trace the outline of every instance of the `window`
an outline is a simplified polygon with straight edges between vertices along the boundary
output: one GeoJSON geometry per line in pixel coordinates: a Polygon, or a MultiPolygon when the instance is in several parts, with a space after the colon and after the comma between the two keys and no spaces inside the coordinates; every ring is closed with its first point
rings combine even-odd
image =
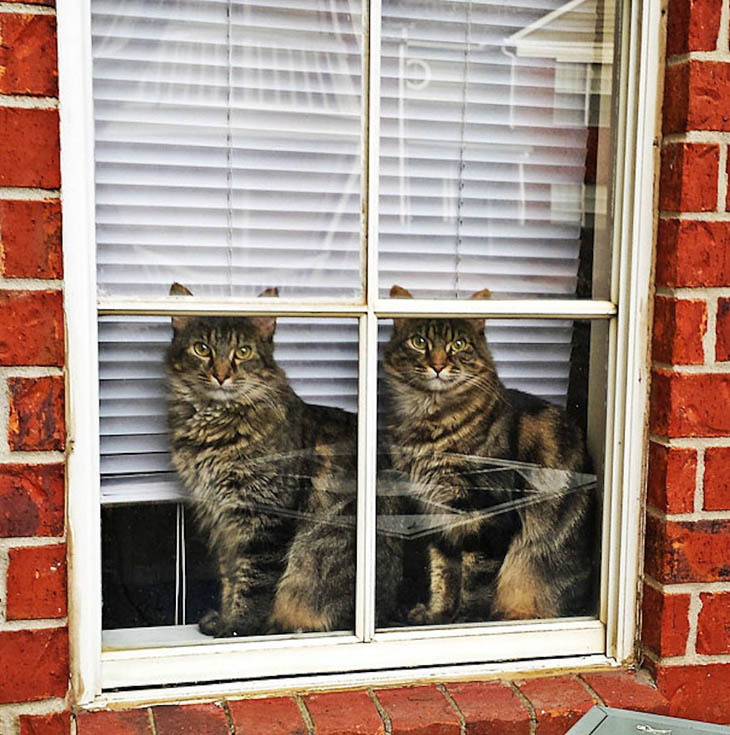
{"type": "MultiPolygon", "coordinates": [[[[642,430],[640,293],[648,272],[641,248],[630,249],[631,236],[652,231],[638,208],[650,154],[644,117],[652,87],[634,102],[638,49],[638,7],[602,0],[508,3],[426,0],[263,2],[236,0],[92,0],[77,12],[59,8],[62,73],[83,74],[83,88],[62,98],[65,220],[77,213],[81,247],[66,255],[76,279],[67,286],[73,451],[69,464],[75,560],[72,589],[87,591],[75,625],[82,691],[89,700],[105,689],[319,674],[401,676],[404,669],[540,658],[630,656],[637,529],[633,525],[641,468],[630,433],[642,430]],[[433,372],[455,373],[482,359],[473,379],[540,398],[525,411],[524,433],[538,431],[529,417],[558,406],[585,435],[591,461],[548,472],[527,454],[467,452],[454,472],[499,501],[477,509],[419,491],[418,472],[399,462],[397,384],[402,374],[426,368],[433,372]],[[509,622],[481,603],[526,507],[547,509],[556,486],[566,497],[595,499],[596,520],[582,519],[580,541],[594,561],[581,603],[509,622]],[[255,558],[232,526],[221,530],[221,495],[203,503],[198,464],[205,444],[215,478],[251,472],[284,504],[260,496],[235,512],[259,516],[272,534],[258,545],[263,560],[251,573],[267,606],[286,565],[313,596],[339,610],[330,623],[271,624],[289,617],[246,614],[232,627],[205,612],[239,589],[230,571],[255,558]],[[201,415],[200,431],[223,430],[215,405],[246,370],[251,386],[241,435],[263,447],[259,470],[239,445],[212,438],[190,445],[189,423],[176,435],[176,415],[201,415]],[[444,583],[461,601],[438,615],[429,603],[441,559],[433,541],[475,520],[480,523],[495,517],[494,550],[457,548],[459,582],[444,583]],[[186,398],[205,375],[208,403],[186,398]],[[494,366],[479,350],[482,320],[494,366]],[[477,559],[475,581],[467,583],[467,554],[477,559]]],[[[563,438],[563,450],[579,448],[580,440],[563,438]]]]}

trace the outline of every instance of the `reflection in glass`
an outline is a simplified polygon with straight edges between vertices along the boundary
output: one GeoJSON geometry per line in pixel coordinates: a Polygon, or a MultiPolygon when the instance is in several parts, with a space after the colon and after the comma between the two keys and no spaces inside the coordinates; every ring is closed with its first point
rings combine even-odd
{"type": "Polygon", "coordinates": [[[186,282],[199,296],[254,296],[265,287],[279,285],[282,297],[358,297],[360,290],[362,52],[362,6],[353,0],[306,0],[285,6],[230,0],[169,0],[151,3],[146,0],[92,0],[96,189],[97,276],[101,294],[117,296],[165,296],[171,281],[186,282]]]}
{"type": "Polygon", "coordinates": [[[396,513],[380,512],[379,530],[402,538],[405,545],[404,597],[405,625],[429,625],[574,616],[594,613],[598,575],[598,477],[602,467],[600,426],[605,412],[605,379],[598,368],[606,345],[605,323],[592,328],[586,323],[541,321],[542,329],[567,334],[567,351],[562,361],[546,352],[543,365],[525,366],[524,340],[538,341],[539,330],[522,320],[488,322],[484,339],[484,319],[439,319],[395,318],[393,331],[381,327],[382,358],[380,440],[386,451],[379,469],[378,494],[399,505],[396,513]],[[563,372],[562,390],[555,392],[556,372],[563,372]]]}
{"type": "Polygon", "coordinates": [[[357,321],[263,317],[104,317],[100,319],[104,584],[104,621],[108,628],[198,623],[201,633],[218,637],[352,629],[354,625],[354,585],[356,536],[357,420],[351,410],[357,399],[357,321]]]}
{"type": "Polygon", "coordinates": [[[579,297],[607,298],[608,261],[608,183],[610,179],[610,126],[615,13],[614,0],[503,2],[420,0],[384,0],[382,39],[379,233],[381,296],[386,296],[391,283],[406,280],[425,297],[465,297],[488,282],[496,298],[579,297]]]}

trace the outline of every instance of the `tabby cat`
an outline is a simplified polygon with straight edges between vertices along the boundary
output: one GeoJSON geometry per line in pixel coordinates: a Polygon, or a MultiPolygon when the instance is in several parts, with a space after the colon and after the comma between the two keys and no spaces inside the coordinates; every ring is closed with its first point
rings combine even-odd
{"type": "MultiPolygon", "coordinates": [[[[572,491],[590,466],[580,429],[569,422],[563,410],[535,396],[506,388],[500,380],[484,336],[484,318],[395,318],[393,334],[383,356],[389,400],[388,434],[393,465],[406,477],[422,513],[450,513],[455,522],[442,525],[428,544],[429,598],[411,609],[408,620],[415,625],[477,620],[549,618],[585,613],[592,597],[593,500],[591,490],[572,491]]],[[[392,298],[411,298],[409,291],[395,285],[391,291],[392,298]]],[[[471,298],[489,298],[486,288],[471,298]]]]}
{"type": "MultiPolygon", "coordinates": [[[[168,410],[173,464],[193,502],[198,522],[207,537],[218,566],[221,588],[220,611],[210,611],[198,622],[202,633],[215,636],[250,635],[269,632],[322,631],[352,628],[354,617],[356,478],[356,416],[343,410],[307,404],[296,395],[274,357],[275,316],[226,317],[173,316],[173,339],[167,352],[168,410]]],[[[380,613],[389,617],[399,583],[400,547],[385,539],[378,560],[383,573],[379,593],[380,613]]],[[[173,283],[171,295],[191,294],[185,287],[173,283]]],[[[277,290],[267,290],[261,296],[277,296],[277,290]]]]}

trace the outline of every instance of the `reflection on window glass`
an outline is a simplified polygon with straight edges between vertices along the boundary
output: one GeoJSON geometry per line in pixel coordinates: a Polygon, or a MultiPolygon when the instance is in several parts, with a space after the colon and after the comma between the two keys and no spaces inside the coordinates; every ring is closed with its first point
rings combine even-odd
{"type": "MultiPolygon", "coordinates": [[[[289,319],[263,315],[246,317],[177,316],[165,320],[141,317],[103,317],[100,321],[102,363],[101,372],[104,621],[108,628],[196,623],[203,634],[217,637],[353,629],[356,533],[357,423],[354,411],[357,387],[357,324],[355,320],[289,319]]],[[[384,552],[394,575],[401,574],[399,541],[384,552]]],[[[383,603],[383,614],[391,620],[394,601],[383,603]]],[[[176,284],[174,291],[182,296],[187,289],[176,284]]]]}
{"type": "Polygon", "coordinates": [[[360,3],[353,0],[305,0],[285,6],[230,0],[92,0],[98,272],[101,294],[164,296],[172,280],[188,283],[202,296],[252,296],[273,283],[281,287],[283,297],[357,297],[360,287],[361,200],[362,22],[360,3]]]}
{"type": "MultiPolygon", "coordinates": [[[[392,331],[381,327],[382,375],[381,443],[387,450],[379,468],[378,489],[381,499],[398,499],[397,511],[380,510],[379,529],[401,538],[405,546],[405,621],[410,626],[588,615],[594,612],[598,575],[597,469],[602,466],[600,429],[605,411],[605,384],[588,355],[605,360],[605,329],[601,325],[592,335],[587,323],[543,321],[540,328],[565,335],[564,358],[546,351],[541,373],[524,363],[523,339],[537,339],[540,330],[519,321],[486,323],[483,318],[395,318],[392,331]],[[586,428],[592,439],[586,443],[586,428]]],[[[406,290],[397,289],[392,295],[406,298],[406,290]]]]}
{"type": "Polygon", "coordinates": [[[607,184],[610,178],[610,120],[615,11],[613,0],[528,0],[520,3],[461,0],[384,0],[382,39],[379,234],[381,295],[386,296],[391,283],[406,280],[430,297],[466,297],[487,281],[496,297],[607,297],[608,259],[607,184]]]}

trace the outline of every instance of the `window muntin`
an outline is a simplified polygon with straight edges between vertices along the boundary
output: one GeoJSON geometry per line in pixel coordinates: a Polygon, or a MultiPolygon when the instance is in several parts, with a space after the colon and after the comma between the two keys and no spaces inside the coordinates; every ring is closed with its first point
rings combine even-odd
{"type": "MultiPolygon", "coordinates": [[[[227,294],[225,287],[222,294],[220,289],[214,289],[204,282],[201,282],[199,291],[203,297],[220,296],[228,296],[231,292],[230,282],[227,286],[228,292],[227,294]]],[[[102,304],[105,311],[115,312],[115,308],[120,313],[124,313],[125,309],[129,310],[129,306],[126,307],[122,306],[116,307],[114,304],[114,295],[111,291],[106,294],[102,293],[102,304]]],[[[353,310],[352,313],[363,314],[361,319],[372,320],[375,315],[375,302],[371,301],[372,302],[361,310],[353,310]]],[[[266,286],[271,284],[257,281],[252,285],[248,284],[247,291],[241,292],[241,296],[251,296],[255,294],[255,289],[266,286]]],[[[320,313],[324,314],[328,311],[328,307],[323,304],[312,303],[306,308],[313,313],[320,313]]],[[[390,287],[390,281],[385,279],[388,277],[381,272],[381,279],[383,283],[381,291],[381,296],[390,287]]],[[[576,305],[574,308],[564,309],[569,314],[581,315],[583,312],[581,307],[576,305]]],[[[361,350],[372,353],[373,346],[370,340],[366,346],[361,343],[361,350]]],[[[113,647],[118,644],[119,639],[115,639],[112,637],[107,637],[109,644],[113,647]]],[[[162,284],[160,284],[154,296],[162,296],[162,284]]],[[[387,310],[387,313],[393,313],[399,310],[391,305],[387,310]]],[[[604,308],[603,313],[606,317],[610,316],[612,310],[604,308]]],[[[116,295],[121,297],[130,295],[132,291],[124,293],[120,291],[116,295]]],[[[142,290],[138,295],[152,295],[151,291],[146,291],[142,290]]],[[[489,305],[485,305],[483,311],[488,314],[490,311],[489,305]]],[[[520,313],[520,309],[515,307],[513,316],[520,313]]],[[[451,309],[458,309],[458,305],[452,302],[451,309]]],[[[305,297],[305,295],[295,293],[294,297],[305,297]]],[[[371,281],[375,275],[371,267],[371,281]]],[[[433,310],[437,312],[444,307],[440,307],[433,310]]],[[[197,269],[193,268],[185,273],[189,273],[197,269]]],[[[192,282],[194,288],[194,284],[199,282],[194,280],[192,282]]],[[[512,294],[504,293],[500,295],[514,295],[512,294]]],[[[323,299],[329,295],[322,294],[323,299]]],[[[374,233],[371,232],[371,242],[373,241],[372,236],[374,233]]],[[[433,296],[437,294],[431,293],[427,295],[433,296]]],[[[162,299],[160,299],[160,307],[162,304],[162,299]]],[[[277,271],[276,276],[281,274],[277,271]]],[[[123,301],[120,297],[119,303],[123,301]]],[[[401,275],[403,271],[398,271],[401,275]]],[[[229,276],[229,281],[233,280],[229,276]]],[[[370,205],[373,206],[372,200],[370,205]]],[[[399,276],[398,280],[402,280],[399,276]]]]}

